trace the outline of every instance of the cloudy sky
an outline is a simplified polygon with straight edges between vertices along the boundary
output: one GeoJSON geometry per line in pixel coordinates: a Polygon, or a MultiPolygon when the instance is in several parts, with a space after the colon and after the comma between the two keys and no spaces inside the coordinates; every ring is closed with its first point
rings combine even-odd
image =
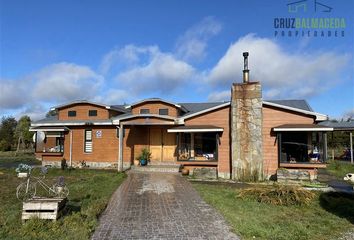
{"type": "Polygon", "coordinates": [[[173,0],[169,1],[161,0],[142,1],[128,0],[50,1],[0,0],[0,116],[19,116],[27,114],[36,119],[42,118],[51,106],[79,99],[85,99],[110,104],[130,103],[148,97],[159,97],[178,102],[224,101],[230,99],[230,87],[233,82],[241,82],[243,65],[242,51],[250,52],[249,62],[251,80],[262,82],[264,99],[306,99],[315,110],[333,117],[340,118],[354,113],[354,64],[353,59],[354,49],[353,16],[354,1],[324,0],[320,2],[332,8],[331,13],[313,9],[313,0],[307,0],[307,12],[289,12],[287,4],[295,1],[285,0],[229,0],[213,1],[195,0],[191,1],[173,0]],[[344,37],[275,36],[274,18],[296,18],[300,17],[333,18],[345,18],[344,37]]]}

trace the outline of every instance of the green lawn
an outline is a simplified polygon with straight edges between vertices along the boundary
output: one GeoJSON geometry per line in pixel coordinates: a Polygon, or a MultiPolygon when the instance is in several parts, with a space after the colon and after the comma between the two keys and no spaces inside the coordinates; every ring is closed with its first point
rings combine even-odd
{"type": "Polygon", "coordinates": [[[46,181],[50,183],[54,182],[57,176],[64,176],[67,184],[70,190],[67,214],[56,222],[35,219],[27,221],[22,225],[21,220],[22,203],[16,197],[16,187],[22,180],[17,178],[14,169],[10,169],[0,168],[0,239],[73,239],[77,240],[84,239],[89,239],[97,224],[98,216],[105,208],[112,194],[115,190],[124,180],[126,174],[119,174],[115,171],[103,170],[70,170],[50,169],[46,177],[46,181]]]}
{"type": "Polygon", "coordinates": [[[354,197],[333,196],[333,194],[323,194],[319,196],[308,206],[276,206],[264,203],[260,203],[254,200],[238,198],[238,189],[230,187],[206,184],[195,183],[194,186],[204,199],[207,202],[216,208],[226,219],[232,227],[234,232],[240,235],[244,239],[289,239],[293,240],[298,239],[336,239],[344,232],[350,230],[354,230],[354,197]]]}
{"type": "Polygon", "coordinates": [[[349,160],[349,162],[334,160],[335,161],[330,161],[328,165],[327,163],[327,171],[332,175],[336,176],[338,179],[343,180],[344,176],[348,173],[354,173],[354,165],[351,164],[349,160]]]}

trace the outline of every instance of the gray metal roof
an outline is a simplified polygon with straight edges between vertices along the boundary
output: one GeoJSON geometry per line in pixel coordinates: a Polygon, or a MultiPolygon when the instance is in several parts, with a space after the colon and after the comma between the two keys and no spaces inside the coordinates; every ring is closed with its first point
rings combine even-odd
{"type": "Polygon", "coordinates": [[[324,126],[331,127],[335,129],[333,130],[354,130],[354,120],[350,120],[352,121],[343,121],[339,122],[333,121],[324,121],[320,123],[319,124],[319,125],[324,126]]]}
{"type": "Polygon", "coordinates": [[[225,103],[226,102],[206,102],[202,103],[178,103],[187,111],[186,113],[181,115],[181,116],[185,116],[211,108],[225,103]]]}
{"type": "Polygon", "coordinates": [[[116,110],[122,112],[127,112],[127,109],[124,107],[127,105],[112,105],[111,104],[110,109],[116,110]]]}
{"type": "Polygon", "coordinates": [[[273,103],[290,107],[295,108],[301,109],[306,111],[310,111],[313,112],[313,110],[307,102],[306,100],[265,100],[265,101],[273,103]]]}
{"type": "MultiPolygon", "coordinates": [[[[209,109],[229,102],[225,101],[223,102],[211,102],[189,103],[176,103],[181,106],[181,108],[184,112],[178,117],[185,117],[189,115],[209,109]]],[[[268,102],[289,107],[313,112],[312,108],[309,105],[306,100],[266,100],[268,102]]],[[[111,105],[110,108],[122,112],[123,114],[117,116],[112,118],[113,120],[132,115],[131,109],[126,109],[127,104],[122,105],[111,105]]],[[[58,121],[58,115],[54,116],[51,116],[41,120],[34,122],[35,123],[59,123],[64,121],[58,121]]],[[[65,123],[72,123],[83,122],[82,121],[73,120],[65,121],[65,123]]],[[[165,101],[161,99],[156,98],[148,99],[148,100],[159,101],[165,101]]],[[[95,122],[100,122],[99,120],[95,120],[95,122]]],[[[101,121],[103,122],[109,119],[101,121]]],[[[64,106],[63,104],[59,106],[64,106]]],[[[82,102],[84,101],[79,101],[82,102]]]]}

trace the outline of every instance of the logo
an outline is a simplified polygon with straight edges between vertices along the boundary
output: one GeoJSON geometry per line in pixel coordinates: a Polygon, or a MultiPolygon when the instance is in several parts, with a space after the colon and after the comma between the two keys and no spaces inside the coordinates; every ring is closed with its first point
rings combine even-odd
{"type": "MultiPolygon", "coordinates": [[[[305,0],[299,0],[301,1],[297,1],[291,2],[287,4],[288,8],[288,12],[291,13],[303,12],[307,12],[308,8],[308,3],[309,5],[311,1],[305,0]]],[[[315,12],[319,11],[320,12],[327,12],[327,13],[331,12],[333,8],[320,2],[316,0],[313,0],[313,7],[315,12]]]]}
{"type": "Polygon", "coordinates": [[[345,37],[346,19],[337,15],[333,8],[325,2],[327,0],[291,0],[285,4],[289,17],[279,17],[273,19],[274,35],[276,37],[345,37]],[[303,16],[313,15],[313,17],[303,17],[303,16]],[[336,14],[336,16],[332,16],[332,14],[336,14]]]}

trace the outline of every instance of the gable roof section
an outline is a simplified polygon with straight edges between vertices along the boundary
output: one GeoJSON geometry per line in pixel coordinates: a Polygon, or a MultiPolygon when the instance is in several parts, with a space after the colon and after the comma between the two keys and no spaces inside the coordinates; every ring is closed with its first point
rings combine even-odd
{"type": "Polygon", "coordinates": [[[103,107],[107,109],[123,112],[125,112],[124,106],[123,108],[122,106],[124,105],[114,105],[112,106],[100,103],[90,101],[86,100],[77,100],[75,101],[74,101],[64,104],[52,107],[50,110],[53,110],[51,111],[58,109],[73,105],[78,104],[89,104],[98,106],[103,107]]]}
{"type": "Polygon", "coordinates": [[[187,119],[196,116],[215,110],[225,107],[230,105],[230,102],[220,102],[216,103],[184,103],[182,104],[187,110],[190,109],[190,111],[183,115],[178,118],[178,122],[181,123],[183,123],[185,119],[187,119]]]}
{"type": "Polygon", "coordinates": [[[161,102],[169,104],[174,106],[178,108],[181,108],[182,106],[178,104],[164,100],[160,98],[147,98],[149,99],[145,99],[134,103],[130,105],[125,106],[126,109],[131,107],[137,105],[147,102],[161,102]]]}
{"type": "MultiPolygon", "coordinates": [[[[291,105],[290,102],[286,102],[288,103],[288,105],[284,105],[277,103],[274,102],[276,101],[263,101],[263,105],[266,105],[283,109],[296,112],[302,113],[302,114],[314,116],[316,121],[324,121],[328,119],[328,116],[324,114],[323,114],[308,110],[304,110],[307,109],[309,109],[304,106],[302,106],[306,109],[301,109],[296,107],[288,106],[291,105]]],[[[280,103],[283,100],[279,100],[280,103]]],[[[293,101],[291,100],[286,100],[288,101],[293,101]]],[[[307,105],[308,105],[306,101],[305,101],[307,105]]]]}
{"type": "Polygon", "coordinates": [[[307,102],[306,100],[264,100],[267,102],[281,105],[294,108],[301,109],[306,111],[310,111],[313,112],[313,110],[307,102]]]}

